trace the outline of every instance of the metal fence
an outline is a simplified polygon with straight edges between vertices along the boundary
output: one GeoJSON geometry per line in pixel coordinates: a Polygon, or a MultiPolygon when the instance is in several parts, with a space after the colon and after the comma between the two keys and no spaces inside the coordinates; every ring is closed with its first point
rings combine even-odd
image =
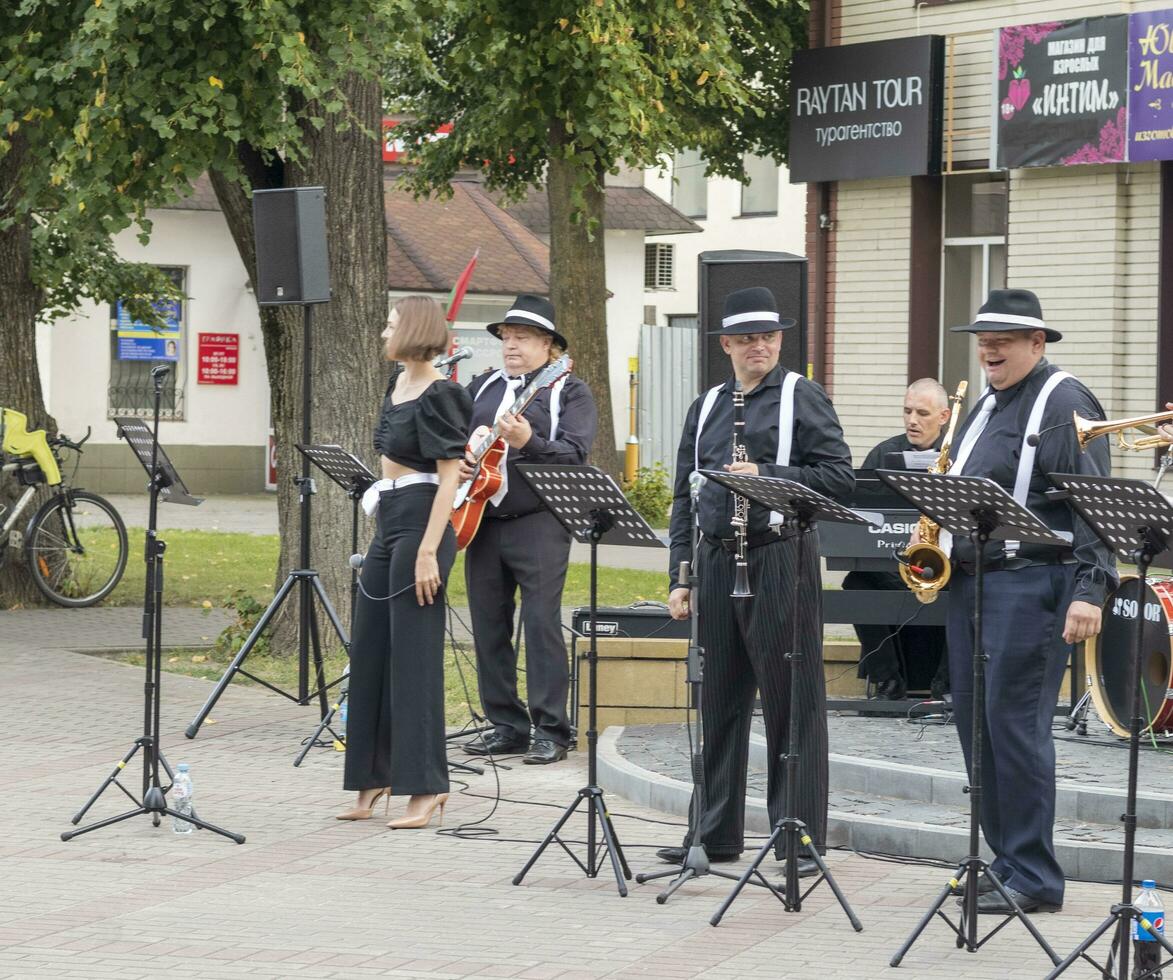
{"type": "Polygon", "coordinates": [[[650,467],[656,462],[662,463],[671,473],[674,468],[676,453],[687,410],[697,395],[697,317],[674,317],[672,326],[642,325],[639,349],[639,385],[637,403],[641,467],[650,467]]]}

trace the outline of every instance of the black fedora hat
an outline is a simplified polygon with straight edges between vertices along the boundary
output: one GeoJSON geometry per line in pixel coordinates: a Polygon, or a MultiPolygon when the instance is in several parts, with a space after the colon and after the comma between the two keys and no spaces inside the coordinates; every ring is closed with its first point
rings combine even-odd
{"type": "Polygon", "coordinates": [[[720,328],[707,331],[711,335],[759,334],[786,329],[795,325],[797,320],[780,317],[774,295],[767,287],[750,287],[735,291],[727,295],[724,301],[720,328]]]}
{"type": "Polygon", "coordinates": [[[546,298],[530,294],[518,295],[502,321],[488,324],[486,328],[494,337],[500,339],[500,327],[505,325],[524,326],[539,330],[551,336],[555,342],[565,349],[569,346],[566,338],[556,330],[554,307],[546,298]]]}
{"type": "Polygon", "coordinates": [[[968,332],[973,333],[1030,330],[1043,330],[1048,343],[1062,340],[1062,333],[1045,325],[1039,300],[1034,292],[1024,289],[995,289],[990,292],[988,300],[980,308],[972,323],[950,328],[954,332],[968,332]]]}

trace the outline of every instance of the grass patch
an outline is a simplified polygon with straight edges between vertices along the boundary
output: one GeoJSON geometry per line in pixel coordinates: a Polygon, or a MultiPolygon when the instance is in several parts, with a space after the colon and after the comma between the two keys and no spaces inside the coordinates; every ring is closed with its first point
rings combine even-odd
{"type": "MultiPolygon", "coordinates": [[[[214,606],[222,606],[234,592],[241,591],[266,604],[273,596],[273,576],[279,549],[279,537],[189,530],[170,530],[163,536],[167,546],[165,557],[165,603],[172,606],[199,606],[206,600],[214,606]]],[[[603,567],[599,571],[599,605],[625,605],[640,599],[666,599],[667,575],[655,572],[603,567]]],[[[142,529],[129,529],[130,552],[127,568],[121,583],[105,601],[110,605],[140,605],[143,599],[144,577],[143,553],[145,534],[142,529]]],[[[571,563],[562,600],[565,606],[585,606],[589,604],[589,563],[571,563]]],[[[451,604],[466,607],[467,601],[462,553],[458,555],[449,580],[451,604]]]]}

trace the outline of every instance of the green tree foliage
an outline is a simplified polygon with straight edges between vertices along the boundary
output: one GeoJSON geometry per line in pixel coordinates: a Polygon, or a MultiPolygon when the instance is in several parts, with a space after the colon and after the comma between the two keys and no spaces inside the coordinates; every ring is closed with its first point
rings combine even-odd
{"type": "Polygon", "coordinates": [[[576,369],[592,387],[601,411],[596,460],[610,467],[615,459],[608,378],[602,236],[595,233],[604,215],[604,176],[626,165],[637,169],[656,165],[675,149],[698,146],[708,159],[710,172],[742,178],[744,152],[764,152],[784,161],[787,139],[788,64],[793,47],[806,45],[806,4],[801,0],[588,0],[539,0],[522,4],[507,0],[421,0],[415,6],[425,58],[389,59],[389,91],[408,118],[401,133],[420,144],[405,178],[418,193],[444,191],[455,172],[471,165],[482,171],[488,185],[518,196],[531,186],[548,185],[551,219],[551,294],[576,358],[576,369]],[[428,139],[440,125],[451,122],[454,128],[444,140],[428,139]]]}

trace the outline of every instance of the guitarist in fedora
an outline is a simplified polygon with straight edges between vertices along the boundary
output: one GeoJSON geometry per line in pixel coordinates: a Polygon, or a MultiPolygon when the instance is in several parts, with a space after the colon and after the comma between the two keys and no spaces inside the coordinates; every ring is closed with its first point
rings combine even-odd
{"type": "MultiPolygon", "coordinates": [[[[535,375],[566,350],[566,338],[556,330],[554,307],[543,297],[520,294],[502,320],[486,327],[502,344],[502,369],[475,378],[467,389],[473,397],[472,431],[497,424],[507,447],[501,488],[491,497],[476,535],[466,549],[465,569],[482,705],[494,731],[464,747],[470,755],[525,753],[525,764],[548,764],[565,758],[570,736],[567,702],[569,667],[561,623],[561,599],[572,540],[553,515],[547,512],[514,467],[521,462],[584,464],[597,429],[596,405],[588,386],[571,373],[538,394],[518,417],[508,411],[535,375]],[[518,694],[513,622],[518,589],[521,597],[525,638],[528,711],[518,694]]],[[[474,476],[471,456],[467,458],[460,474],[463,482],[474,476]]]]}

